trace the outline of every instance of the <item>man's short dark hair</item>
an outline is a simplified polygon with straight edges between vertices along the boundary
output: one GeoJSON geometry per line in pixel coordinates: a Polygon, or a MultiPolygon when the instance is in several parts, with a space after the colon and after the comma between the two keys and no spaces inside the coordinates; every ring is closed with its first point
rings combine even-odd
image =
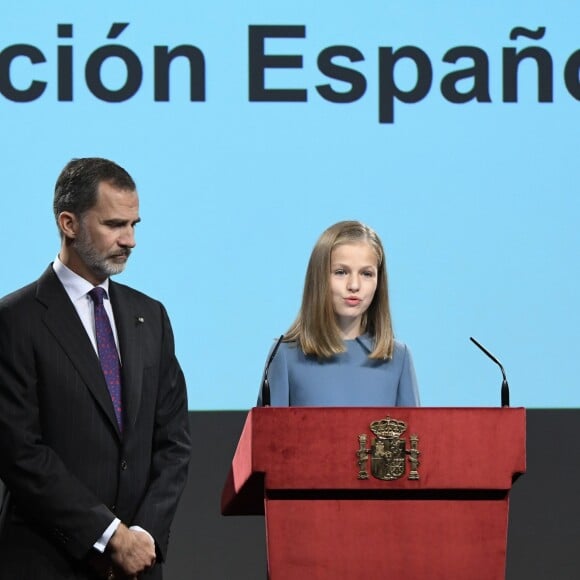
{"type": "Polygon", "coordinates": [[[88,210],[96,205],[99,183],[104,182],[115,188],[122,190],[135,191],[137,186],[127,171],[112,161],[101,158],[80,158],[71,160],[64,168],[58,178],[55,187],[53,207],[55,217],[58,221],[59,213],[66,211],[73,213],[79,218],[88,210]]]}

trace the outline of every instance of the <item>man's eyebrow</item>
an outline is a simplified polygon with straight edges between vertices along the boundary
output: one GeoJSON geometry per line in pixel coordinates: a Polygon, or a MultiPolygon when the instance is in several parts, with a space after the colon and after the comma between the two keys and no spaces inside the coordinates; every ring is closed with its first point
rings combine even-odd
{"type": "Polygon", "coordinates": [[[112,218],[108,219],[104,219],[102,223],[106,225],[123,225],[129,223],[133,225],[135,225],[141,222],[141,218],[137,218],[136,220],[123,219],[119,218],[112,218]]]}

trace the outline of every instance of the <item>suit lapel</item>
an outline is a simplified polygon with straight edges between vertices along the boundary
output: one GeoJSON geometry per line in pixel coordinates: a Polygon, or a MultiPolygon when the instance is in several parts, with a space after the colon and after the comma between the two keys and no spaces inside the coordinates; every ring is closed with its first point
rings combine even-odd
{"type": "Polygon", "coordinates": [[[136,421],[142,393],[141,389],[143,374],[143,334],[145,321],[137,303],[130,292],[123,286],[109,281],[109,293],[114,313],[118,336],[122,363],[123,406],[124,404],[126,427],[133,426],[136,421]]]}
{"type": "Polygon", "coordinates": [[[44,322],[56,340],[62,347],[96,401],[108,418],[120,436],[119,429],[115,418],[113,406],[98,358],[74,306],[50,265],[39,279],[37,289],[37,299],[46,306],[44,322]]]}

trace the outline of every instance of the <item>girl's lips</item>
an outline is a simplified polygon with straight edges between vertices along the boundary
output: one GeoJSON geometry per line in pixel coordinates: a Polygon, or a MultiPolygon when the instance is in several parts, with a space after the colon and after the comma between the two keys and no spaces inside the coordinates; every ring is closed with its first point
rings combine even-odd
{"type": "Polygon", "coordinates": [[[359,304],[362,301],[358,298],[350,297],[352,298],[345,298],[345,302],[349,305],[350,305],[354,306],[359,304]]]}

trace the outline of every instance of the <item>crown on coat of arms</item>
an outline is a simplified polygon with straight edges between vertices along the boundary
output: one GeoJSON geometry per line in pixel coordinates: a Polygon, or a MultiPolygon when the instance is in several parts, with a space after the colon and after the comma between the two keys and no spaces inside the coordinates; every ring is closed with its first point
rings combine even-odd
{"type": "Polygon", "coordinates": [[[370,424],[370,429],[379,439],[394,438],[398,438],[407,430],[407,425],[405,422],[389,418],[391,417],[385,417],[387,418],[375,421],[370,424]]]}

